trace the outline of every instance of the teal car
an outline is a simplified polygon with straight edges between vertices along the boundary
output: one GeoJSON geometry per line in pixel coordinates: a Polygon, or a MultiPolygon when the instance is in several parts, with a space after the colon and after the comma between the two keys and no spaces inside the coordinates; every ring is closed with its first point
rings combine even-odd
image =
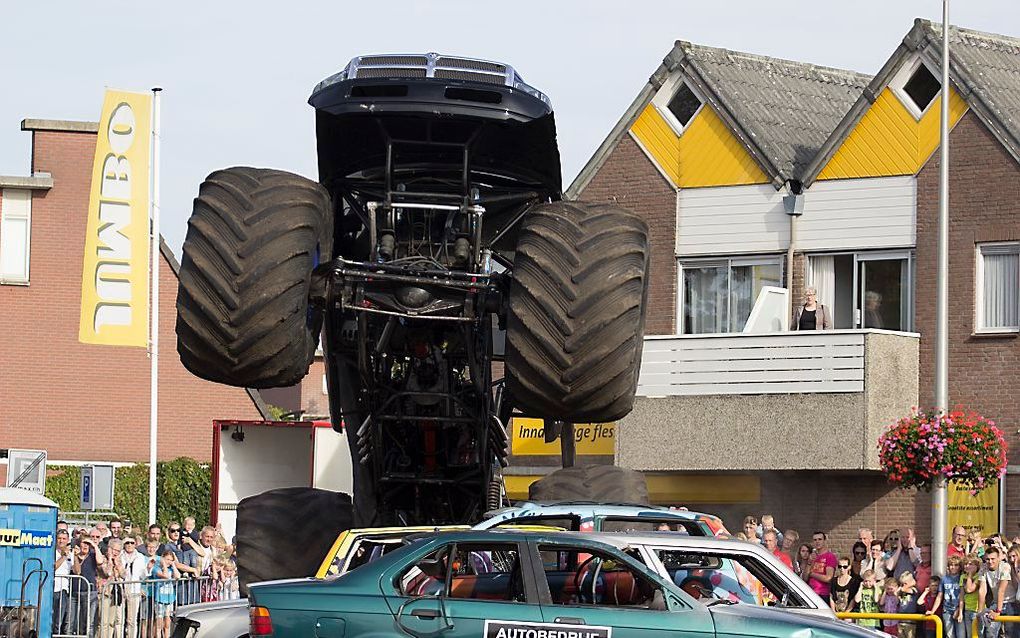
{"type": "Polygon", "coordinates": [[[323,580],[303,579],[255,584],[250,587],[250,638],[377,638],[664,638],[682,633],[687,638],[730,638],[754,636],[765,638],[875,638],[875,633],[832,619],[806,617],[775,609],[733,604],[724,598],[698,601],[636,560],[625,549],[592,540],[587,534],[501,531],[463,531],[426,536],[346,575],[323,580]]]}

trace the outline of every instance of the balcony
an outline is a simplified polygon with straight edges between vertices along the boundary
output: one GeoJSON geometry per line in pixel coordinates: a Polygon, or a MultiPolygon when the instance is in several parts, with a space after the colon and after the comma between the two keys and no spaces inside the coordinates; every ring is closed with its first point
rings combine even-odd
{"type": "Polygon", "coordinates": [[[616,428],[616,463],[639,470],[878,470],[877,440],[882,431],[918,403],[918,334],[877,330],[838,330],[834,331],[646,337],[635,408],[616,428]]]}

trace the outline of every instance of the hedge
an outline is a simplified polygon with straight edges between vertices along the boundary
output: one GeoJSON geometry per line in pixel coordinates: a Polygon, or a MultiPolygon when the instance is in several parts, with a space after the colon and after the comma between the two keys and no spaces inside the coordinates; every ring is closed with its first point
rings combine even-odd
{"type": "MultiPolygon", "coordinates": [[[[198,527],[207,525],[209,520],[211,497],[211,468],[190,458],[182,457],[169,461],[157,463],[157,519],[164,527],[168,521],[182,522],[185,516],[194,516],[198,527]]],[[[148,464],[131,465],[115,469],[114,508],[120,518],[132,521],[138,529],[148,526],[148,464]]],[[[61,511],[80,511],[79,494],[80,466],[51,466],[50,471],[57,469],[59,473],[48,475],[46,481],[46,496],[57,503],[61,511]]]]}

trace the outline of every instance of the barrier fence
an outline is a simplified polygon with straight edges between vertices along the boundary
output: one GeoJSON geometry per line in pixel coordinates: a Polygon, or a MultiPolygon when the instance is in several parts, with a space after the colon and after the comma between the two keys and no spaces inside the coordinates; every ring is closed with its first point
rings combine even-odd
{"type": "MultiPolygon", "coordinates": [[[[974,617],[971,626],[971,632],[970,634],[971,638],[977,638],[979,635],[980,617],[983,612],[979,612],[974,617]]],[[[1020,616],[1014,616],[1000,615],[992,622],[1001,623],[1015,623],[1020,622],[1020,616]]]]}
{"type": "Polygon", "coordinates": [[[864,619],[905,621],[911,621],[920,623],[931,622],[935,624],[936,630],[935,638],[943,638],[943,623],[941,617],[937,615],[884,613],[837,612],[836,616],[841,619],[851,620],[864,619]]]}
{"type": "Polygon", "coordinates": [[[130,581],[108,580],[97,588],[80,575],[56,576],[54,587],[53,624],[53,638],[168,638],[171,616],[177,608],[189,604],[238,598],[233,582],[216,580],[210,577],[166,579],[151,579],[130,581]]]}

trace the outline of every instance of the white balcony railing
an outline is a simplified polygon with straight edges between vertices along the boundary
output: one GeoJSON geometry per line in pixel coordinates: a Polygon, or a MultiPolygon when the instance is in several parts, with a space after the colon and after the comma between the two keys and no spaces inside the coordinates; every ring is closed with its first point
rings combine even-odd
{"type": "Polygon", "coordinates": [[[851,393],[864,391],[865,365],[865,334],[880,333],[917,337],[917,334],[874,330],[832,330],[824,331],[747,334],[743,333],[646,337],[637,394],[648,397],[747,394],[818,393],[851,393]]]}

